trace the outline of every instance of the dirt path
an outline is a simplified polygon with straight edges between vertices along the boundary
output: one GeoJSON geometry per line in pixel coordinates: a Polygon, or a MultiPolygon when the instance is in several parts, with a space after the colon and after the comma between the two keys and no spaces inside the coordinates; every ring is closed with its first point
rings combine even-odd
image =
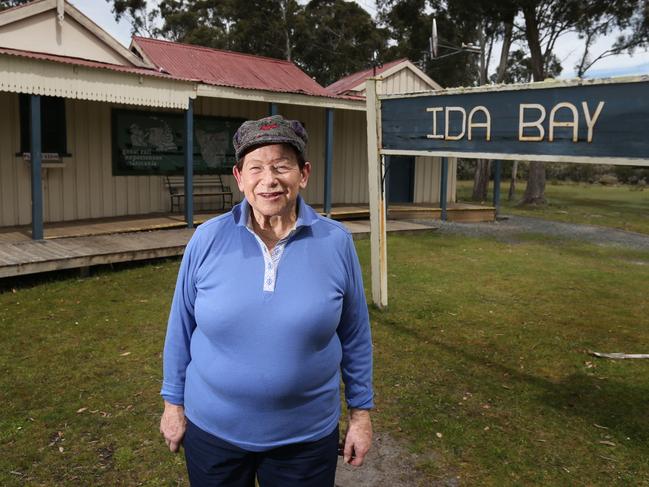
{"type": "Polygon", "coordinates": [[[598,245],[623,247],[640,250],[649,250],[649,235],[642,234],[610,228],[590,225],[558,222],[529,217],[515,216],[507,216],[506,219],[491,223],[461,223],[418,220],[413,221],[435,227],[442,233],[462,234],[468,236],[491,236],[499,240],[510,242],[516,242],[518,234],[527,233],[545,235],[552,238],[575,240],[592,243],[598,245]]]}
{"type": "MultiPolygon", "coordinates": [[[[416,487],[421,485],[421,477],[414,468],[419,461],[419,456],[408,452],[406,447],[400,444],[385,433],[375,433],[371,449],[362,467],[353,467],[345,464],[339,459],[335,483],[336,487],[416,487]]],[[[447,481],[440,485],[451,487],[459,484],[452,479],[450,483],[447,481]]]]}

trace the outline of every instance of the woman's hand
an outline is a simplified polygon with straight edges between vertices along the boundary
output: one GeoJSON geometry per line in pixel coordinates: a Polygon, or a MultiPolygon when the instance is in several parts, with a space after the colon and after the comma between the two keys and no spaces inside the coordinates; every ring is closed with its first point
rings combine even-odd
{"type": "Polygon", "coordinates": [[[184,436],[186,428],[186,421],[184,413],[184,407],[180,405],[176,405],[165,401],[165,405],[160,424],[160,432],[164,437],[165,441],[171,452],[178,452],[184,436]]]}
{"type": "Polygon", "coordinates": [[[345,437],[345,442],[343,458],[344,462],[356,466],[362,465],[365,457],[370,448],[372,439],[372,428],[369,410],[351,409],[350,412],[349,421],[345,437]]]}

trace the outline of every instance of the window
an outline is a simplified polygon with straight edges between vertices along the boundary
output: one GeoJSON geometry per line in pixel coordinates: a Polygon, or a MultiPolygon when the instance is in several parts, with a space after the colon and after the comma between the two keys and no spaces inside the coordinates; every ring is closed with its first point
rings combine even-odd
{"type": "MultiPolygon", "coordinates": [[[[46,155],[50,156],[54,155],[59,157],[70,156],[67,152],[66,119],[65,106],[65,99],[58,97],[41,96],[41,119],[42,151],[46,160],[46,155]]],[[[30,95],[25,95],[21,94],[19,99],[21,136],[20,155],[31,152],[30,109],[30,95]]]]}

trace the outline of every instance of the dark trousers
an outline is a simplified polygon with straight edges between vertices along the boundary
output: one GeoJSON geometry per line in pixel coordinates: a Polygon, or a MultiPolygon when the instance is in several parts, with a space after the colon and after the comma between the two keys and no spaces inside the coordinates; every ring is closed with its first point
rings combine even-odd
{"type": "Polygon", "coordinates": [[[292,444],[262,452],[252,452],[241,449],[210,434],[188,421],[183,443],[191,487],[255,487],[255,475],[261,487],[334,487],[339,437],[338,427],[329,435],[317,441],[292,444]]]}

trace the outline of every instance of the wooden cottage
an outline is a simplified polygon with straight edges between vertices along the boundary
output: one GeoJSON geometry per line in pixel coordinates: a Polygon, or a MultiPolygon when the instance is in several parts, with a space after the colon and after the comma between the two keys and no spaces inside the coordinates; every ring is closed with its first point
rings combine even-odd
{"type": "MultiPolygon", "coordinates": [[[[363,83],[372,70],[354,74],[324,89],[291,62],[134,36],[128,50],[65,0],[38,0],[0,13],[0,229],[23,226],[36,239],[42,238],[49,224],[169,214],[181,209],[190,225],[231,203],[223,194],[231,191],[234,203],[242,198],[230,173],[233,160],[231,136],[242,120],[278,113],[304,122],[310,137],[308,156],[314,168],[304,199],[329,214],[344,206],[367,212],[368,192],[366,126],[363,83]],[[175,208],[170,192],[187,193],[175,208]]],[[[392,161],[388,183],[390,202],[439,205],[440,163],[433,158],[392,161]]],[[[406,59],[387,64],[375,72],[384,79],[383,87],[391,93],[436,89],[440,87],[406,59]]],[[[451,162],[448,201],[455,201],[455,173],[451,162]]]]}

